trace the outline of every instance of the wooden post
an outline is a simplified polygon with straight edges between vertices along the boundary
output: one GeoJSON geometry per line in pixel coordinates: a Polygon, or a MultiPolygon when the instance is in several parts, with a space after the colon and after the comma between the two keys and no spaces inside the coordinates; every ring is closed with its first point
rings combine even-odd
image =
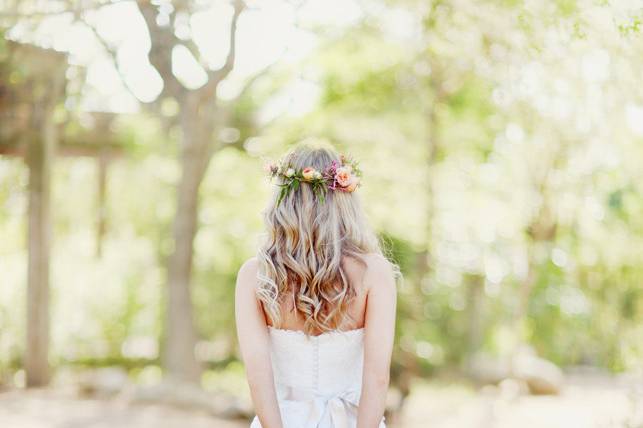
{"type": "Polygon", "coordinates": [[[29,168],[28,260],[27,307],[27,338],[25,359],[26,387],[35,387],[47,385],[50,376],[48,359],[49,351],[50,322],[49,317],[49,278],[51,227],[50,210],[50,191],[51,173],[57,137],[56,127],[53,117],[53,110],[60,96],[65,78],[65,62],[51,64],[51,77],[43,81],[35,80],[33,85],[32,114],[31,121],[33,132],[28,133],[27,164],[29,168]]]}
{"type": "Polygon", "coordinates": [[[106,196],[107,169],[108,161],[105,148],[100,148],[97,163],[98,175],[97,179],[98,183],[97,202],[97,209],[96,250],[96,257],[99,258],[102,256],[102,245],[104,236],[106,232],[106,217],[107,219],[106,196]]]}
{"type": "Polygon", "coordinates": [[[55,140],[51,124],[45,124],[42,135],[36,132],[28,143],[27,163],[29,168],[28,257],[27,316],[27,342],[25,359],[26,383],[28,387],[47,385],[49,378],[48,356],[49,334],[49,264],[50,242],[50,179],[53,147],[55,140]]]}

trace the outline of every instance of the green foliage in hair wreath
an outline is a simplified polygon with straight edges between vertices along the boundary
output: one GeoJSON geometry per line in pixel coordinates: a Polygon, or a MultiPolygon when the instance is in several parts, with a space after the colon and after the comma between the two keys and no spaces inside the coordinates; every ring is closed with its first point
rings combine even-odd
{"type": "Polygon", "coordinates": [[[324,203],[329,181],[327,177],[321,176],[317,178],[307,179],[303,176],[303,170],[294,170],[288,166],[286,166],[283,171],[279,171],[282,178],[282,183],[276,184],[281,188],[277,200],[276,205],[278,206],[287,195],[292,191],[296,191],[300,186],[302,181],[310,184],[316,198],[322,203],[324,203]],[[288,170],[293,170],[292,174],[287,175],[288,170]]]}
{"type": "Polygon", "coordinates": [[[335,161],[321,171],[319,171],[312,167],[308,167],[301,169],[296,169],[288,164],[268,164],[266,168],[271,177],[280,176],[282,181],[276,185],[281,188],[277,199],[276,205],[278,206],[291,191],[295,191],[300,188],[302,181],[311,185],[313,193],[320,203],[324,203],[326,194],[329,189],[346,192],[353,192],[360,184],[361,172],[357,162],[350,157],[341,155],[339,162],[335,161]]]}

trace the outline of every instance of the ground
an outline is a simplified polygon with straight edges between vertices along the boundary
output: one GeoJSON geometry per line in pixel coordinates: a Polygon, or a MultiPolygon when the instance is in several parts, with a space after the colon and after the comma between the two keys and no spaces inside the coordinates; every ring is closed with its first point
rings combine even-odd
{"type": "Polygon", "coordinates": [[[53,390],[31,391],[14,391],[0,393],[0,427],[5,428],[153,428],[247,428],[249,424],[239,421],[230,421],[216,418],[203,412],[177,408],[172,406],[157,404],[132,404],[120,399],[80,399],[71,395],[53,390]]]}
{"type": "Polygon", "coordinates": [[[460,384],[430,383],[418,385],[406,404],[405,409],[396,426],[403,428],[467,428],[471,427],[482,428],[643,428],[643,381],[638,384],[601,377],[570,378],[559,395],[541,396],[528,395],[521,391],[521,386],[514,382],[506,382],[498,387],[487,387],[475,390],[465,387],[460,384]]]}
{"type": "MultiPolygon", "coordinates": [[[[555,396],[534,396],[525,394],[518,383],[506,382],[498,387],[472,388],[463,383],[442,381],[418,382],[406,403],[404,412],[388,425],[392,428],[517,428],[643,428],[643,382],[624,382],[614,378],[590,378],[586,376],[568,380],[562,394],[555,396]]],[[[76,395],[59,390],[49,389],[32,391],[12,390],[0,393],[0,427],[7,428],[192,428],[248,428],[248,422],[226,420],[198,411],[157,404],[132,404],[122,398],[102,399],[80,399],[76,395]]]]}

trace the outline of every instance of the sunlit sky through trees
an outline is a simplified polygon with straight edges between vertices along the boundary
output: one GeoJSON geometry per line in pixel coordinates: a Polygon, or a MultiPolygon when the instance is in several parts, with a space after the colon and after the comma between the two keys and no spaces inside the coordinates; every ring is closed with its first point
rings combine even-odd
{"type": "MultiPolygon", "coordinates": [[[[219,94],[223,99],[234,97],[238,92],[241,82],[277,61],[287,64],[302,61],[320,42],[320,37],[310,28],[322,26],[340,31],[362,19],[364,13],[357,3],[351,0],[296,2],[270,0],[253,2],[240,19],[237,36],[237,57],[234,71],[221,88],[219,94]]],[[[137,102],[124,87],[111,58],[84,22],[73,22],[72,12],[46,18],[34,34],[28,26],[17,25],[9,32],[8,37],[23,40],[70,53],[70,62],[87,68],[87,79],[91,87],[84,100],[83,109],[94,111],[132,112],[137,110],[137,102]]],[[[148,102],[156,98],[163,84],[161,78],[148,61],[149,36],[135,2],[116,2],[97,11],[85,12],[86,20],[114,47],[118,48],[118,62],[128,86],[139,101],[148,102]]],[[[233,10],[229,3],[222,1],[204,2],[204,6],[191,16],[183,15],[175,23],[177,37],[182,38],[193,38],[206,62],[200,65],[185,46],[176,46],[172,59],[174,74],[189,88],[201,87],[207,79],[202,67],[219,68],[225,59],[229,40],[229,25],[233,10]]],[[[294,84],[288,95],[288,105],[275,105],[271,108],[296,114],[309,110],[318,93],[313,81],[302,74],[302,78],[294,84]]],[[[413,27],[420,24],[409,15],[401,12],[383,17],[391,31],[403,37],[409,37],[413,27]]],[[[52,2],[52,11],[56,10],[56,2],[52,2]]]]}

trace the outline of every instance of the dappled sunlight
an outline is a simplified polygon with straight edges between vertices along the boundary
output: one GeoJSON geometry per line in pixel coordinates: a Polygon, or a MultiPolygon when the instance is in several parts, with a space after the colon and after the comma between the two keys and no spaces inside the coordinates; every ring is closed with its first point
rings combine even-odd
{"type": "Polygon", "coordinates": [[[235,330],[235,284],[240,266],[256,253],[264,232],[263,211],[277,190],[261,167],[299,143],[329,144],[356,159],[363,174],[354,196],[360,201],[386,255],[401,268],[387,418],[391,428],[511,427],[636,428],[643,427],[643,216],[643,62],[642,10],[638,0],[602,1],[222,0],[179,1],[113,0],[0,0],[0,426],[9,428],[140,427],[247,427],[254,413],[235,330]]]}

